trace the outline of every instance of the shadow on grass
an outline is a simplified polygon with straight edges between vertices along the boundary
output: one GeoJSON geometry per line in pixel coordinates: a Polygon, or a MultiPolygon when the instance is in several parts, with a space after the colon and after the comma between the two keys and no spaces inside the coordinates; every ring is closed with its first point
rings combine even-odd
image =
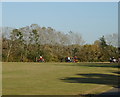
{"type": "MultiPolygon", "coordinates": [[[[119,75],[105,74],[91,73],[89,74],[77,74],[75,75],[80,75],[80,77],[68,77],[60,79],[61,80],[68,83],[82,83],[91,84],[95,84],[108,85],[118,89],[120,88],[120,85],[119,80],[120,76],[119,75]]],[[[105,93],[101,94],[97,94],[99,95],[96,94],[97,95],[92,94],[79,95],[82,97],[120,97],[120,93],[116,91],[114,92],[110,92],[103,94],[105,93]]],[[[119,74],[120,72],[116,72],[114,73],[119,74]]]]}
{"type": "Polygon", "coordinates": [[[105,67],[116,68],[120,68],[120,65],[117,63],[77,63],[73,64],[67,64],[67,66],[81,66],[94,67],[105,67]]]}
{"type": "Polygon", "coordinates": [[[84,95],[80,95],[80,97],[120,97],[120,94],[118,92],[116,95],[116,91],[115,93],[109,94],[104,94],[106,95],[101,94],[97,95],[91,94],[84,95]]]}
{"type": "Polygon", "coordinates": [[[99,95],[4,95],[1,97],[118,97],[120,96],[110,95],[101,95],[103,96],[99,95]]]}
{"type": "MultiPolygon", "coordinates": [[[[112,67],[112,68],[120,68],[120,65],[118,65],[117,63],[116,64],[112,64],[112,63],[96,63],[96,64],[85,64],[85,65],[82,65],[82,66],[88,66],[88,67],[112,67]]],[[[80,66],[81,66],[81,65],[80,66]]]]}
{"type": "Polygon", "coordinates": [[[96,84],[109,85],[113,87],[117,87],[118,85],[118,81],[120,76],[116,75],[106,74],[100,74],[93,73],[89,74],[77,74],[75,75],[79,75],[83,77],[68,77],[60,79],[61,80],[65,82],[72,83],[81,83],[96,84]]]}
{"type": "Polygon", "coordinates": [[[120,74],[120,71],[116,71],[118,72],[114,72],[112,73],[120,74]]]}

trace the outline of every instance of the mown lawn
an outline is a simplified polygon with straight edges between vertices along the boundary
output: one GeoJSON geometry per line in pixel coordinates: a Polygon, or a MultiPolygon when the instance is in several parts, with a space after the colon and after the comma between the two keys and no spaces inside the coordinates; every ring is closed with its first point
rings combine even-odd
{"type": "Polygon", "coordinates": [[[106,91],[112,88],[117,86],[118,78],[118,68],[117,64],[101,63],[32,63],[34,62],[29,63],[11,62],[8,63],[4,62],[2,63],[3,69],[3,78],[2,85],[3,85],[2,89],[3,95],[71,95],[90,94],[98,94],[106,91]]]}

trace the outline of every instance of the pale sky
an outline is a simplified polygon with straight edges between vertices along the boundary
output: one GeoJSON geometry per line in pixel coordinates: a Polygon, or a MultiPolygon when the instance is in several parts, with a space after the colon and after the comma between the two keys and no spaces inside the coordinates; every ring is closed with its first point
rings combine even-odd
{"type": "Polygon", "coordinates": [[[17,2],[19,3],[11,2],[2,3],[2,18],[3,22],[2,26],[6,26],[14,28],[18,28],[26,26],[33,24],[37,24],[41,26],[41,27],[45,26],[46,27],[51,27],[57,30],[57,31],[68,32],[71,30],[71,31],[79,33],[83,36],[83,38],[86,42],[87,43],[92,43],[96,40],[103,35],[111,34],[113,33],[117,33],[118,31],[118,3],[116,2],[70,2],[61,2],[57,3],[53,2],[45,2],[47,3],[39,2],[31,2],[33,3],[27,2],[17,2]]]}

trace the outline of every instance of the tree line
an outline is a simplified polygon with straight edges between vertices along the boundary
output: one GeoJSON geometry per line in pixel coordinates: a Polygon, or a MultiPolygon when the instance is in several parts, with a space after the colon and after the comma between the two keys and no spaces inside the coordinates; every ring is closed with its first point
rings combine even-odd
{"type": "Polygon", "coordinates": [[[29,26],[11,30],[11,31],[7,37],[3,34],[2,37],[2,61],[7,62],[35,62],[37,57],[41,56],[39,55],[43,56],[46,62],[64,62],[65,57],[67,56],[74,57],[72,56],[77,56],[78,57],[80,62],[96,62],[100,61],[105,62],[103,61],[108,61],[110,57],[113,57],[118,58],[118,48],[112,45],[106,43],[106,40],[104,36],[101,37],[92,44],[85,44],[85,42],[80,34],[76,33],[75,33],[71,31],[67,33],[63,33],[54,29],[50,27],[40,27],[40,26],[36,24],[33,24],[29,26]]]}

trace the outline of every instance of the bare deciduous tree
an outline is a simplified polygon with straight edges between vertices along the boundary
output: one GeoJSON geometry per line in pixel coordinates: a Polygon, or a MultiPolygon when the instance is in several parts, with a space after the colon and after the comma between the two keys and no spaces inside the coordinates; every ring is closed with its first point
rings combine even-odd
{"type": "Polygon", "coordinates": [[[112,45],[116,47],[118,47],[118,33],[115,33],[107,35],[106,34],[105,38],[108,45],[112,45]]]}

